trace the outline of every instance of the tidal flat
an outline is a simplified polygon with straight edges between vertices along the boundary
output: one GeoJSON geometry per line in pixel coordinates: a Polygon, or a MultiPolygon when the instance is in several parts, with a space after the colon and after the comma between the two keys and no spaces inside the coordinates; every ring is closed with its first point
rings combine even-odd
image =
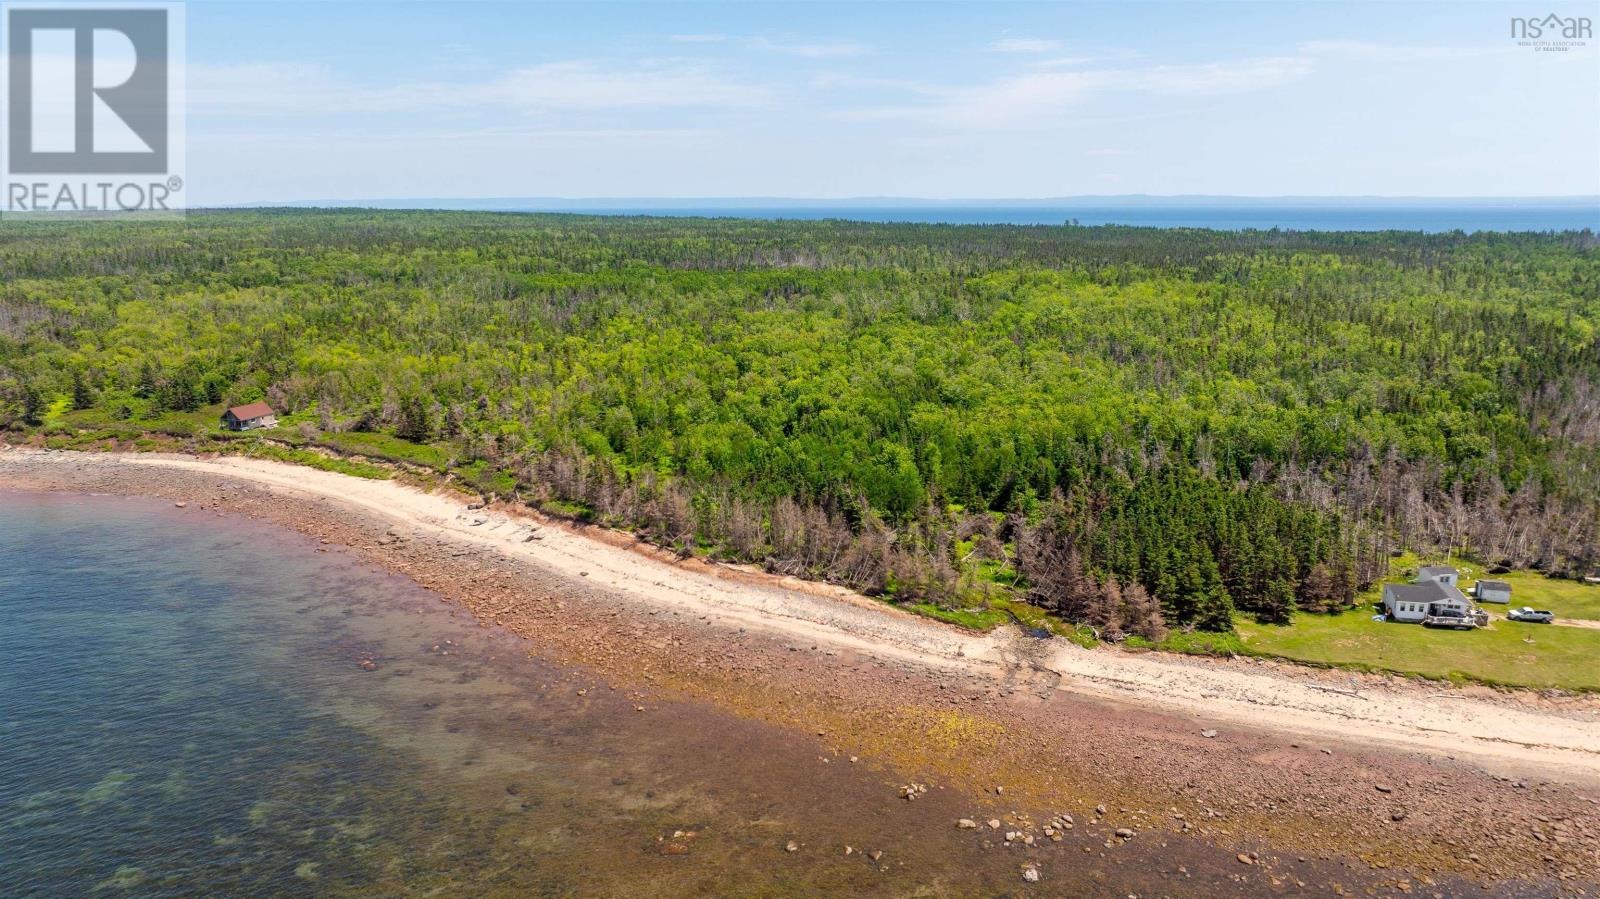
{"type": "MultiPolygon", "coordinates": [[[[1041,809],[1022,797],[977,794],[969,781],[904,770],[904,752],[849,754],[852,737],[719,705],[695,694],[536,653],[537,643],[481,620],[440,595],[314,538],[239,515],[148,498],[0,491],[0,633],[8,655],[0,680],[0,884],[7,895],[267,895],[414,894],[547,895],[1232,895],[1244,890],[1294,895],[1401,882],[1394,875],[1340,858],[1275,858],[1269,874],[1245,848],[1142,827],[1134,838],[1118,838],[1111,822],[1130,809],[1041,809]],[[1076,826],[1053,841],[1040,826],[1056,815],[1076,813],[1076,826]],[[926,784],[912,801],[901,795],[910,783],[926,784]]],[[[982,742],[981,719],[952,713],[930,724],[927,752],[937,754],[944,742],[982,742]]],[[[1544,894],[1550,886],[1521,881],[1495,893],[1544,894]]],[[[1431,878],[1414,884],[1420,893],[1452,883],[1431,878]]]]}

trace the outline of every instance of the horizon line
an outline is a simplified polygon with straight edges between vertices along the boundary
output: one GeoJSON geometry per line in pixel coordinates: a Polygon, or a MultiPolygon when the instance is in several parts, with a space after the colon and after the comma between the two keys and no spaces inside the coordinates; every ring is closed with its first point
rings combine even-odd
{"type": "Polygon", "coordinates": [[[743,211],[840,208],[847,209],[907,210],[948,208],[1033,209],[1080,206],[1089,208],[1109,206],[1141,207],[1218,205],[1261,208],[1307,206],[1387,208],[1401,206],[1464,208],[1475,206],[1532,207],[1600,210],[1600,194],[1511,196],[1316,195],[1148,194],[1087,194],[1044,197],[929,197],[860,195],[847,197],[731,196],[577,197],[508,195],[469,197],[412,196],[263,200],[197,205],[191,209],[313,208],[452,209],[491,211],[573,212],[617,210],[669,211],[729,209],[743,211]]]}
{"type": "Polygon", "coordinates": [[[771,194],[737,195],[659,195],[579,196],[506,194],[483,196],[434,196],[420,195],[369,197],[255,200],[218,204],[228,206],[282,203],[336,203],[418,201],[485,202],[509,200],[555,202],[611,202],[634,201],[663,202],[700,202],[704,201],[837,203],[842,202],[986,203],[1034,203],[1073,200],[1151,199],[1170,200],[1188,199],[1277,200],[1312,200],[1523,201],[1600,202],[1600,194],[1496,195],[1327,194],[1269,194],[1180,193],[1176,194],[1124,193],[1120,194],[1071,194],[1031,197],[982,196],[950,197],[901,195],[798,196],[771,194]]]}

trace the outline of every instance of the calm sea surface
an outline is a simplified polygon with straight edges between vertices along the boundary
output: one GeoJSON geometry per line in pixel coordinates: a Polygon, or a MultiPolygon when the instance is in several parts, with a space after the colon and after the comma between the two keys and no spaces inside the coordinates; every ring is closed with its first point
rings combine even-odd
{"type": "MultiPolygon", "coordinates": [[[[728,217],[760,219],[841,219],[865,221],[967,224],[1059,225],[1074,221],[1082,225],[1121,225],[1166,228],[1201,228],[1225,230],[1406,231],[1443,232],[1458,230],[1502,232],[1600,230],[1600,203],[1403,205],[1397,204],[1234,205],[1230,204],[1003,206],[762,206],[631,206],[588,203],[565,206],[558,203],[527,205],[486,201],[421,203],[425,208],[450,208],[561,212],[596,215],[728,217]]],[[[414,201],[395,201],[376,205],[411,208],[414,201]]]]}
{"type": "Polygon", "coordinates": [[[738,209],[654,210],[605,209],[583,210],[589,214],[703,216],[784,219],[847,219],[864,221],[969,224],[1056,225],[1074,221],[1081,225],[1121,225],[1166,228],[1200,228],[1224,230],[1379,231],[1386,230],[1436,232],[1461,231],[1551,231],[1600,229],[1600,210],[1564,207],[1512,209],[1494,207],[1451,209],[1404,208],[1382,209],[1348,208],[1101,208],[1095,207],[1027,208],[871,208],[742,210],[738,209]]]}

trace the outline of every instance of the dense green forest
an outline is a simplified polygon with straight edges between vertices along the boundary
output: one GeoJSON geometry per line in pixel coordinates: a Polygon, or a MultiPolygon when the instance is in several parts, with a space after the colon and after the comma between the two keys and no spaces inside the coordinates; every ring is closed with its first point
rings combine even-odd
{"type": "Polygon", "coordinates": [[[135,426],[174,411],[266,399],[301,437],[380,433],[428,449],[446,468],[494,473],[506,494],[633,528],[662,543],[950,607],[995,587],[1103,631],[1153,634],[1170,625],[1225,629],[1238,612],[1283,621],[1292,609],[1340,609],[1402,549],[1469,551],[1487,562],[1587,573],[1600,559],[1600,244],[1593,235],[1225,232],[1104,227],[980,226],[299,210],[195,213],[182,223],[9,223],[0,234],[0,425],[16,431],[71,430],[70,408],[135,426]]]}

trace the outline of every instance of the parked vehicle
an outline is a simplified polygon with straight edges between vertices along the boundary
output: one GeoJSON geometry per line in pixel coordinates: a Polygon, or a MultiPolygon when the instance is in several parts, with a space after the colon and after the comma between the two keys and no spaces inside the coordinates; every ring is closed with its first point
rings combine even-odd
{"type": "Polygon", "coordinates": [[[1426,627],[1466,630],[1474,629],[1476,625],[1472,617],[1454,608],[1445,608],[1435,605],[1421,623],[1426,627]]]}
{"type": "Polygon", "coordinates": [[[1507,615],[1508,620],[1536,623],[1551,623],[1554,619],[1554,613],[1548,610],[1538,610],[1525,606],[1520,608],[1508,610],[1507,615]]]}

